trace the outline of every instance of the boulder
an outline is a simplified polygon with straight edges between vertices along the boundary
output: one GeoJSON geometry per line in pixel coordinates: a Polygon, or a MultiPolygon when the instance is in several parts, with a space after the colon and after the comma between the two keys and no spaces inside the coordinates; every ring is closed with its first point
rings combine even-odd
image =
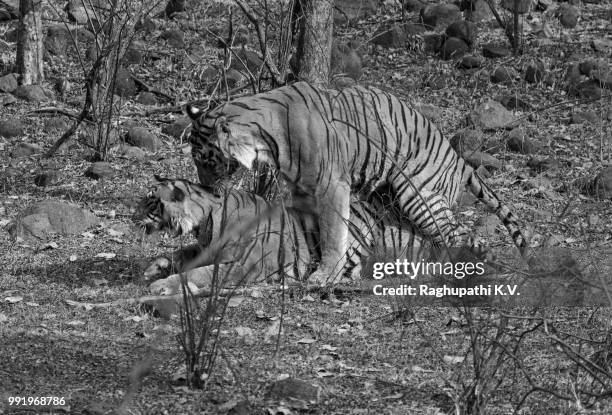
{"type": "Polygon", "coordinates": [[[334,3],[335,8],[334,13],[334,25],[341,25],[347,24],[355,25],[360,20],[375,15],[378,9],[378,6],[375,0],[336,0],[334,3]]]}
{"type": "Polygon", "coordinates": [[[446,60],[453,59],[457,59],[461,57],[469,51],[469,45],[461,39],[453,37],[449,37],[444,43],[441,48],[440,53],[442,58],[446,60]]]}
{"type": "Polygon", "coordinates": [[[230,68],[234,69],[238,71],[247,73],[248,71],[254,74],[258,73],[263,66],[263,61],[260,57],[259,54],[251,50],[246,49],[244,46],[240,48],[234,48],[234,52],[232,54],[232,58],[230,68]]]}
{"type": "Polygon", "coordinates": [[[512,68],[501,66],[496,68],[491,76],[491,81],[494,83],[498,83],[509,84],[513,83],[517,76],[517,72],[512,68]]]}
{"type": "Polygon", "coordinates": [[[586,111],[582,112],[576,112],[572,114],[570,122],[572,124],[580,124],[585,123],[598,124],[600,121],[600,119],[595,112],[591,111],[586,111]]]}
{"type": "Polygon", "coordinates": [[[525,132],[519,128],[514,128],[510,133],[507,140],[506,145],[508,150],[522,154],[532,154],[538,152],[540,149],[540,144],[532,140],[525,136],[525,132]]]}
{"type": "Polygon", "coordinates": [[[11,153],[12,158],[24,157],[40,153],[42,152],[42,148],[35,144],[20,142],[16,146],[11,153]]]}
{"type": "Polygon", "coordinates": [[[0,77],[0,91],[2,92],[11,93],[15,91],[16,90],[18,86],[18,82],[16,77],[14,73],[10,73],[0,77]]]}
{"type": "Polygon", "coordinates": [[[134,146],[142,148],[154,152],[158,150],[162,145],[162,144],[158,137],[146,128],[138,127],[133,127],[128,130],[126,138],[126,142],[134,146]]]}
{"type": "Polygon", "coordinates": [[[167,30],[163,32],[160,36],[161,39],[165,40],[170,47],[177,49],[183,49],[185,46],[184,36],[183,32],[177,29],[167,30]]]}
{"type": "Polygon", "coordinates": [[[24,125],[19,119],[15,118],[8,118],[10,119],[0,120],[0,136],[2,137],[9,138],[16,137],[20,136],[24,134],[24,125]]]}
{"type": "Polygon", "coordinates": [[[576,27],[579,15],[576,7],[569,5],[562,5],[559,9],[559,20],[562,26],[568,28],[572,28],[576,27]]]}
{"type": "Polygon", "coordinates": [[[457,21],[462,19],[461,13],[459,8],[457,5],[440,3],[441,4],[434,4],[428,5],[421,9],[420,14],[423,24],[432,29],[439,27],[445,27],[457,21]]]}
{"type": "Polygon", "coordinates": [[[476,126],[484,130],[490,130],[505,129],[511,127],[516,120],[515,116],[497,101],[489,99],[475,107],[470,114],[470,121],[476,126]]]}
{"type": "Polygon", "coordinates": [[[459,64],[459,67],[466,69],[470,69],[482,67],[483,61],[480,57],[472,55],[465,55],[462,59],[459,64]]]}
{"type": "Polygon", "coordinates": [[[47,169],[38,174],[34,177],[34,181],[35,185],[41,187],[45,187],[55,185],[60,181],[60,176],[58,170],[52,169],[47,169]]]}
{"type": "Polygon", "coordinates": [[[110,165],[109,163],[105,162],[96,162],[91,164],[85,172],[85,176],[93,179],[97,180],[114,176],[116,172],[110,165]]]}
{"type": "Polygon", "coordinates": [[[140,92],[136,98],[136,102],[145,105],[156,105],[159,103],[155,94],[150,92],[140,92]]]}
{"type": "Polygon", "coordinates": [[[121,97],[131,97],[135,95],[137,91],[137,86],[128,69],[124,67],[117,68],[115,84],[115,93],[121,97]]]}
{"type": "Polygon", "coordinates": [[[188,116],[178,119],[172,124],[167,124],[163,126],[161,131],[162,133],[175,138],[180,139],[188,136],[190,131],[191,126],[191,122],[188,116]]]}
{"type": "Polygon", "coordinates": [[[466,128],[457,132],[450,140],[451,145],[459,155],[480,151],[485,143],[485,139],[482,131],[476,129],[466,128]]]}
{"type": "Polygon", "coordinates": [[[54,94],[50,91],[43,89],[43,87],[39,85],[20,85],[14,90],[13,94],[19,98],[32,102],[45,102],[50,101],[54,99],[54,94]]]}
{"type": "Polygon", "coordinates": [[[509,56],[511,52],[507,47],[493,44],[487,44],[482,46],[482,55],[487,58],[501,58],[509,56]]]}
{"type": "Polygon", "coordinates": [[[471,48],[474,46],[477,34],[476,25],[473,23],[465,20],[461,20],[455,22],[448,26],[445,32],[449,38],[458,38],[462,40],[471,48]]]}
{"type": "Polygon", "coordinates": [[[97,224],[98,220],[94,214],[74,204],[57,200],[45,200],[29,207],[23,213],[20,218],[9,225],[8,230],[13,238],[20,237],[26,239],[40,239],[45,240],[50,234],[75,235],[81,234],[89,228],[97,224]]]}
{"type": "Polygon", "coordinates": [[[385,48],[400,48],[404,46],[407,40],[407,36],[402,26],[397,24],[392,25],[392,26],[379,29],[373,36],[372,43],[376,44],[385,48]]]}

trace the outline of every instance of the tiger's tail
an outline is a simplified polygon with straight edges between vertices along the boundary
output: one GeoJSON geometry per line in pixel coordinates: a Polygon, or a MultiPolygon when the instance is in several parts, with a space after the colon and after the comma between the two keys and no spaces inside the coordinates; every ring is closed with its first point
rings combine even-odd
{"type": "Polygon", "coordinates": [[[482,179],[474,169],[467,179],[466,185],[474,195],[496,214],[508,231],[514,243],[519,250],[521,256],[525,256],[528,246],[528,241],[521,231],[516,217],[511,211],[498,197],[495,193],[482,179]]]}

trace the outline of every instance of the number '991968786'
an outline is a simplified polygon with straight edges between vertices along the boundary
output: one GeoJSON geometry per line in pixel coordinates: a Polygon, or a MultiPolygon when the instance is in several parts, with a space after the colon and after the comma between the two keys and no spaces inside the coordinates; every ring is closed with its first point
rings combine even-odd
{"type": "Polygon", "coordinates": [[[45,396],[40,397],[28,396],[9,396],[8,399],[9,405],[22,406],[61,406],[65,405],[65,397],[45,396]]]}

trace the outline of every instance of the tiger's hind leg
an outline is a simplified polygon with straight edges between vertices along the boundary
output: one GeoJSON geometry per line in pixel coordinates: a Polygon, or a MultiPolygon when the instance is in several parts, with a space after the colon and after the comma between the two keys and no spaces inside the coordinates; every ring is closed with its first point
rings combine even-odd
{"type": "Polygon", "coordinates": [[[446,197],[442,195],[425,190],[421,190],[420,194],[415,194],[411,192],[398,193],[400,212],[403,216],[402,220],[407,220],[411,223],[428,239],[432,242],[442,247],[455,247],[466,246],[475,251],[477,250],[475,242],[466,228],[458,223],[451,210],[446,197]]]}

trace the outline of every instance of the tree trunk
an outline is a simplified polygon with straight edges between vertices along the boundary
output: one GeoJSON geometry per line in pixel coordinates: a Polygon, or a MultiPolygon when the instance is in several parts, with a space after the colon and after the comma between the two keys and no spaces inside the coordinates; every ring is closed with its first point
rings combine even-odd
{"type": "Polygon", "coordinates": [[[319,86],[326,86],[329,80],[332,40],[333,18],[333,0],[298,0],[301,13],[299,27],[300,27],[297,45],[297,75],[300,80],[304,80],[319,86]]]}
{"type": "Polygon", "coordinates": [[[42,0],[20,0],[20,16],[18,35],[18,39],[17,56],[16,61],[18,72],[21,76],[21,81],[22,85],[39,84],[44,80],[43,61],[43,41],[41,15],[41,6],[42,0]]]}

